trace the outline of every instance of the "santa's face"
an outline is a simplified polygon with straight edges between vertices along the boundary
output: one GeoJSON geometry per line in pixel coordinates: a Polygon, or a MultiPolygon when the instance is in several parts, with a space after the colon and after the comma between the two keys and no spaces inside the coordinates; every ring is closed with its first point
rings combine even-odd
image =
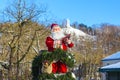
{"type": "Polygon", "coordinates": [[[63,38],[64,36],[65,38],[65,36],[62,29],[58,26],[54,27],[53,27],[51,31],[52,38],[55,40],[59,40],[63,38]]]}
{"type": "Polygon", "coordinates": [[[52,32],[57,32],[61,31],[61,28],[58,26],[52,28],[52,32]]]}

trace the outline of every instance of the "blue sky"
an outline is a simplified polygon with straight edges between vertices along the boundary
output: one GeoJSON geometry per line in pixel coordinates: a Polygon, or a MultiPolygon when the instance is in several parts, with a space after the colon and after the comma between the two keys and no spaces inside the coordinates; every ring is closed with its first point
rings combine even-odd
{"type": "MultiPolygon", "coordinates": [[[[95,24],[108,23],[116,25],[120,25],[120,0],[25,0],[28,1],[31,3],[35,2],[38,5],[42,4],[46,6],[47,6],[47,10],[50,17],[51,17],[57,21],[62,21],[64,19],[69,18],[71,23],[75,22],[82,23],[87,24],[85,25],[91,26],[95,24]]],[[[9,2],[7,1],[14,1],[12,0],[0,0],[0,5],[1,5],[0,9],[3,9],[9,2]]]]}

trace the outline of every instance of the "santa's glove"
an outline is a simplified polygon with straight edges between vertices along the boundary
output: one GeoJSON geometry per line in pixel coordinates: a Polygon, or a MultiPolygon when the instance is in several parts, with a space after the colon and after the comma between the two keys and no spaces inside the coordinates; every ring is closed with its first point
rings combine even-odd
{"type": "Polygon", "coordinates": [[[67,44],[71,44],[71,40],[67,40],[67,44]]]}

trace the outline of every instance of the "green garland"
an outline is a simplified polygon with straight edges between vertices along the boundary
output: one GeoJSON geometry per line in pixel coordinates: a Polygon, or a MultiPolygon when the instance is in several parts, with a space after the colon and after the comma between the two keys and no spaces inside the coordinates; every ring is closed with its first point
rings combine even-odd
{"type": "MultiPolygon", "coordinates": [[[[40,69],[42,68],[42,62],[46,60],[50,63],[55,60],[59,60],[65,63],[68,67],[72,68],[74,66],[75,62],[74,55],[70,53],[69,53],[66,51],[64,51],[60,49],[57,49],[52,52],[48,52],[47,50],[42,51],[42,53],[34,58],[33,62],[32,63],[32,70],[33,80],[38,80],[39,79],[39,75],[40,73],[41,75],[41,71],[40,69]]],[[[42,75],[46,75],[44,74],[42,74],[42,75]]]]}
{"type": "Polygon", "coordinates": [[[65,75],[61,75],[57,77],[55,77],[55,75],[51,73],[51,74],[44,73],[40,75],[39,74],[39,79],[37,80],[75,80],[75,78],[73,78],[71,72],[67,72],[65,75]]]}

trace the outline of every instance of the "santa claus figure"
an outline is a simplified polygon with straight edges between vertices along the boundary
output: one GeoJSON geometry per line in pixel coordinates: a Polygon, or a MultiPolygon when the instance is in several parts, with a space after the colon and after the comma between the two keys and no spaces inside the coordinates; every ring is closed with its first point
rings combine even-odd
{"type": "MultiPolygon", "coordinates": [[[[73,44],[69,38],[70,37],[66,37],[66,36],[63,32],[59,25],[57,24],[52,24],[51,27],[51,35],[46,38],[46,46],[48,47],[48,51],[52,52],[53,51],[57,48],[61,48],[61,49],[66,51],[67,49],[73,47],[73,44]]],[[[66,73],[67,72],[67,68],[66,64],[65,64],[59,60],[55,62],[52,64],[52,73],[66,73]]]]}

